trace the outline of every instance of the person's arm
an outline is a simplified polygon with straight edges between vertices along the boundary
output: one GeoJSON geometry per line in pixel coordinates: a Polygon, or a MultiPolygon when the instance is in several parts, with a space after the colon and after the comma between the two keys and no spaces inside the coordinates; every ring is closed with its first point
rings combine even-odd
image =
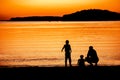
{"type": "Polygon", "coordinates": [[[63,48],[62,47],[61,52],[63,52],[63,50],[65,47],[64,45],[63,48]]]}
{"type": "Polygon", "coordinates": [[[70,47],[70,52],[72,52],[71,45],[70,47]]]}
{"type": "Polygon", "coordinates": [[[88,51],[87,56],[88,59],[89,57],[89,55],[90,51],[88,51]]]}

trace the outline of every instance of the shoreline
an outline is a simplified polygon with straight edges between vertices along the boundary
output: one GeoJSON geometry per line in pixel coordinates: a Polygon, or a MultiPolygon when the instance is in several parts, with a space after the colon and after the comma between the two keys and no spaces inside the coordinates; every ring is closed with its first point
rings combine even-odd
{"type": "Polygon", "coordinates": [[[31,21],[33,20],[29,21],[16,21],[4,20],[0,20],[0,22],[102,22],[107,21],[105,22],[116,21],[114,22],[119,21],[120,21],[120,20],[99,20],[101,21],[97,20],[96,20],[91,21],[93,20],[89,21],[91,20],[86,21],[88,20],[84,21],[85,20],[81,21],[83,20],[79,21],[36,21],[38,20],[34,21],[36,20],[31,21]]]}
{"type": "MultiPolygon", "coordinates": [[[[28,68],[32,67],[31,68],[37,67],[41,68],[42,67],[46,68],[53,67],[66,67],[63,65],[35,65],[37,66],[33,65],[34,66],[30,65],[0,65],[0,68],[25,68],[30,67],[28,68]]],[[[96,67],[120,67],[120,65],[99,65],[96,67]]],[[[71,66],[73,67],[77,67],[79,66],[75,64],[73,65],[71,66]]],[[[85,66],[85,67],[89,67],[91,65],[88,64],[86,65],[85,66]]],[[[69,65],[68,66],[69,68],[69,65]]]]}
{"type": "MultiPolygon", "coordinates": [[[[29,65],[25,64],[27,65],[0,65],[0,68],[16,68],[29,67],[47,67],[45,68],[50,67],[65,67],[65,64],[57,65],[52,64],[54,65],[29,65]]],[[[120,67],[120,64],[112,65],[114,64],[99,64],[96,66],[103,67],[111,67],[109,66],[113,67],[117,67],[116,66],[120,67]]],[[[89,67],[91,65],[89,63],[85,63],[85,67],[89,67]]],[[[72,64],[72,67],[78,67],[78,65],[76,64],[72,64]]],[[[69,65],[68,66],[69,68],[69,65]]]]}

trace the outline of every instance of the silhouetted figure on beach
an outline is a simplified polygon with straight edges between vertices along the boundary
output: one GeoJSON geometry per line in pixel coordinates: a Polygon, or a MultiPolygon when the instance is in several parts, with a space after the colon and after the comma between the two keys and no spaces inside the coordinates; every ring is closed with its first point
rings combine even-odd
{"type": "Polygon", "coordinates": [[[90,64],[92,67],[94,62],[95,64],[96,67],[99,60],[98,55],[97,57],[97,53],[95,49],[93,49],[93,46],[89,46],[89,48],[86,59],[87,62],[90,63],[90,64]]]}
{"type": "Polygon", "coordinates": [[[77,63],[79,67],[85,67],[85,60],[83,55],[80,55],[80,58],[79,58],[77,63]]]}
{"type": "Polygon", "coordinates": [[[69,43],[69,40],[66,40],[65,43],[66,43],[63,47],[61,51],[63,51],[64,48],[65,50],[65,67],[67,67],[67,58],[69,61],[69,65],[72,66],[71,63],[71,51],[72,53],[71,47],[69,43]]]}

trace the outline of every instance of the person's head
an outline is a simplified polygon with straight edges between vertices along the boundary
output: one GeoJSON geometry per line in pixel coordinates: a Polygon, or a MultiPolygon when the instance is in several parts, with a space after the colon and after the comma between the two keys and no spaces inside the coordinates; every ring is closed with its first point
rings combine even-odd
{"type": "Polygon", "coordinates": [[[82,55],[80,55],[80,57],[82,60],[84,56],[82,55]]]}
{"type": "Polygon", "coordinates": [[[66,40],[66,44],[69,44],[69,40],[66,40]]]}
{"type": "Polygon", "coordinates": [[[90,51],[92,48],[93,50],[93,46],[89,46],[90,51]]]}

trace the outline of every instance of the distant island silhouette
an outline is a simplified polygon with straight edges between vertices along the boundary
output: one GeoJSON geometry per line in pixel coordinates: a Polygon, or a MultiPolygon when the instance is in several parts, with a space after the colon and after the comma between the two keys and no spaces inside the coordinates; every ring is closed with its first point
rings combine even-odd
{"type": "Polygon", "coordinates": [[[84,10],[78,11],[74,13],[68,14],[63,15],[62,17],[58,16],[35,16],[21,17],[15,17],[10,19],[9,21],[110,21],[114,20],[112,21],[116,20],[120,20],[120,13],[114,12],[108,10],[94,9],[87,9],[89,10],[84,10]]]}

